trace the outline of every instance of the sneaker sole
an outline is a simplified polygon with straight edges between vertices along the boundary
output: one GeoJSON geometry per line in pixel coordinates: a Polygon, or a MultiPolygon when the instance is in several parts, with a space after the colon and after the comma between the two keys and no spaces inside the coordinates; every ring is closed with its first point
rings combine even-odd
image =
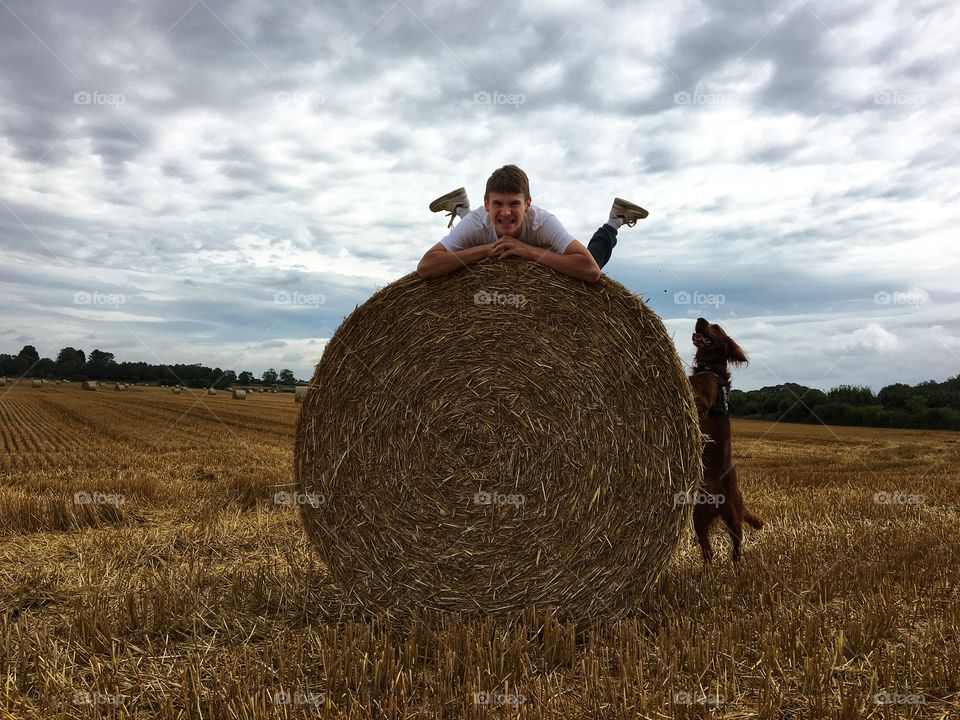
{"type": "Polygon", "coordinates": [[[648,211],[641,207],[635,204],[620,198],[615,198],[614,203],[619,208],[630,212],[637,215],[641,219],[648,217],[648,211]]]}
{"type": "Polygon", "coordinates": [[[465,188],[461,187],[438,198],[429,204],[429,208],[431,212],[441,212],[444,208],[444,204],[458,196],[467,194],[465,188]]]}

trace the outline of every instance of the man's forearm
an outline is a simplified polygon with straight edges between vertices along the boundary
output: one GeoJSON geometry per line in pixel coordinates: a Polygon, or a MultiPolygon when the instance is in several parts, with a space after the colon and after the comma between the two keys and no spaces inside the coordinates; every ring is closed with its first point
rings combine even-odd
{"type": "Polygon", "coordinates": [[[442,276],[489,256],[490,244],[483,244],[455,252],[435,251],[427,254],[418,265],[417,271],[421,278],[433,278],[442,276]]]}
{"type": "Polygon", "coordinates": [[[571,277],[589,282],[597,282],[600,277],[600,269],[593,257],[580,254],[560,254],[553,251],[536,248],[531,260],[543,264],[571,277]]]}

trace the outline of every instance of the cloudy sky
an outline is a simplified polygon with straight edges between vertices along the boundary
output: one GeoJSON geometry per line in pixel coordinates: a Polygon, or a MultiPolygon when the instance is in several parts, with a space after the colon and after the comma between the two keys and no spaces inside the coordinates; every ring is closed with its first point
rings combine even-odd
{"type": "Polygon", "coordinates": [[[945,379],[960,373],[960,201],[960,7],[954,2],[628,2],[374,0],[368,3],[240,0],[0,0],[0,352],[16,353],[27,342],[49,357],[64,345],[112,351],[121,360],[196,362],[237,370],[289,367],[306,378],[341,319],[378,288],[414,270],[423,252],[445,235],[445,220],[426,209],[431,198],[463,184],[478,204],[490,170],[513,161],[529,173],[535,203],[553,212],[585,244],[617,194],[647,207],[650,218],[625,231],[605,272],[645,298],[664,320],[685,360],[692,356],[689,338],[697,315],[720,321],[753,359],[733,382],[744,390],[789,380],[817,387],[945,379]]]}

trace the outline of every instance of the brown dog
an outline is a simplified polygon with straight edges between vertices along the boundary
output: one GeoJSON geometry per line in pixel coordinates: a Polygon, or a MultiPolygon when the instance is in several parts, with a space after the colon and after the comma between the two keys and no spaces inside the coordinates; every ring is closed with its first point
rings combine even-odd
{"type": "Polygon", "coordinates": [[[728,400],[731,381],[728,364],[739,366],[749,361],[743,351],[724,331],[719,325],[712,324],[703,318],[698,318],[692,338],[696,351],[693,373],[689,378],[696,401],[701,432],[709,437],[702,454],[704,473],[702,490],[696,497],[693,515],[695,532],[706,564],[712,560],[713,554],[709,541],[709,528],[718,515],[723,519],[733,543],[732,560],[738,563],[741,553],[742,525],[744,521],[756,529],[761,529],[764,523],[745,507],[737,482],[735,466],[732,461],[730,424],[728,400]]]}

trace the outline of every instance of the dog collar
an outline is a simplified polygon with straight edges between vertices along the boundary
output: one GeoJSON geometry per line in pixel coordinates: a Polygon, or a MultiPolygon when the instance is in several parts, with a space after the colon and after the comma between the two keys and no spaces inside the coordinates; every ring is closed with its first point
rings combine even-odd
{"type": "Polygon", "coordinates": [[[713,375],[716,380],[718,388],[717,398],[715,402],[708,411],[709,415],[729,416],[730,412],[729,405],[729,392],[725,382],[719,373],[714,370],[708,365],[700,365],[694,367],[694,374],[708,373],[713,375]]]}

